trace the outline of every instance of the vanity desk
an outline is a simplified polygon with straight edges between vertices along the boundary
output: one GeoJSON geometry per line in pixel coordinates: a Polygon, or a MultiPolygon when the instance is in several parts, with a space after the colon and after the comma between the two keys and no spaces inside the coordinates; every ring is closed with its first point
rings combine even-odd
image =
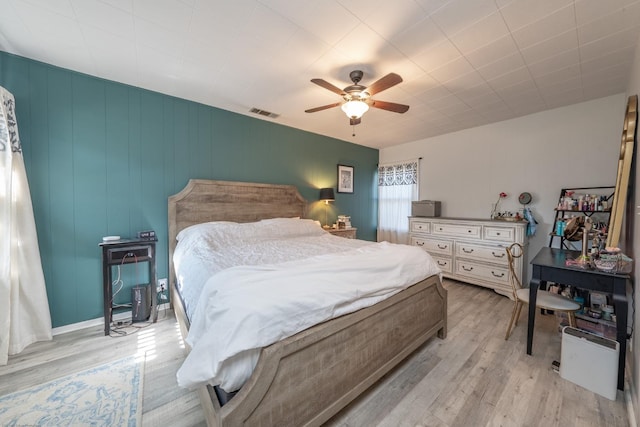
{"type": "Polygon", "coordinates": [[[553,282],[591,291],[597,291],[611,295],[616,316],[616,340],[619,344],[619,353],[617,386],[620,391],[624,389],[625,358],[626,352],[628,304],[626,290],[630,280],[629,274],[620,274],[608,273],[593,269],[585,269],[566,265],[566,260],[572,260],[581,255],[580,251],[543,247],[531,262],[532,266],[532,276],[530,284],[530,301],[528,311],[527,354],[532,355],[533,334],[535,320],[537,289],[546,289],[547,282],[553,282]]]}

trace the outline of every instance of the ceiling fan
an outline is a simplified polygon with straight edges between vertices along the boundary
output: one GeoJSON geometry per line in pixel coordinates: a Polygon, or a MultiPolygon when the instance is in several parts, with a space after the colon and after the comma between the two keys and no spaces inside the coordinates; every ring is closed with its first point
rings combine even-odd
{"type": "Polygon", "coordinates": [[[355,70],[350,72],[349,76],[354,84],[341,89],[322,79],[315,78],[310,81],[341,96],[344,101],[305,110],[306,113],[312,113],[335,107],[340,106],[350,120],[350,124],[355,126],[360,123],[362,115],[371,107],[377,108],[398,113],[404,113],[410,109],[408,105],[399,104],[390,102],[374,100],[371,97],[402,82],[402,78],[397,74],[393,73],[388,74],[367,87],[359,84],[364,74],[361,70],[355,70]]]}

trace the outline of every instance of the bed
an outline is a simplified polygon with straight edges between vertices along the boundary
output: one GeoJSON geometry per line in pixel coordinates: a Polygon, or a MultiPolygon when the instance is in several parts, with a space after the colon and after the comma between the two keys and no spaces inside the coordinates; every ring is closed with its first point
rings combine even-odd
{"type": "MultiPolygon", "coordinates": [[[[447,305],[446,290],[442,287],[439,275],[434,274],[375,304],[312,326],[261,349],[253,372],[234,397],[223,405],[210,385],[198,386],[198,393],[209,426],[265,425],[319,425],[328,420],[434,335],[445,339],[447,305]]],[[[192,225],[214,221],[229,221],[237,223],[248,223],[273,218],[305,218],[307,204],[294,186],[206,180],[191,180],[182,191],[170,197],[168,203],[169,241],[169,267],[172,306],[176,314],[183,337],[187,336],[191,324],[177,286],[173,258],[178,234],[192,225]]],[[[193,349],[186,344],[187,353],[193,349]]]]}

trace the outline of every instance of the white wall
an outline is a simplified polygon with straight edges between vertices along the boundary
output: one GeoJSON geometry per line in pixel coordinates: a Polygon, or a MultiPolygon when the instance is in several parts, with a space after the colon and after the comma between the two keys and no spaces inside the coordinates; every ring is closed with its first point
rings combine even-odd
{"type": "MultiPolygon", "coordinates": [[[[640,346],[637,328],[634,329],[631,345],[627,347],[631,350],[627,359],[631,369],[632,393],[633,391],[632,402],[636,419],[636,424],[640,424],[640,397],[637,392],[640,384],[640,346]]],[[[638,261],[638,256],[640,256],[640,225],[636,220],[640,212],[638,205],[640,202],[640,173],[637,166],[637,153],[634,161],[636,165],[635,195],[631,201],[634,205],[632,210],[635,214],[633,220],[634,224],[633,247],[632,253],[635,260],[635,274],[634,281],[637,285],[640,275],[638,261]]],[[[636,95],[640,95],[640,38],[636,48],[633,66],[627,91],[627,96],[636,95]]],[[[640,325],[640,310],[635,309],[636,306],[635,301],[631,301],[634,318],[634,325],[640,325]]]]}
{"type": "Polygon", "coordinates": [[[624,93],[595,100],[530,115],[515,119],[387,148],[380,150],[380,162],[384,163],[421,157],[420,199],[438,200],[442,201],[442,217],[489,218],[492,205],[498,198],[499,192],[506,192],[509,196],[501,201],[501,209],[516,211],[520,206],[516,197],[526,190],[534,196],[530,208],[539,224],[536,234],[530,240],[529,261],[541,247],[547,245],[555,214],[554,210],[561,188],[615,185],[626,98],[624,93]]]}
{"type": "MultiPolygon", "coordinates": [[[[531,115],[494,124],[387,148],[380,151],[380,163],[423,157],[421,165],[420,199],[442,200],[443,216],[475,218],[488,218],[491,207],[502,190],[510,195],[500,204],[503,208],[515,210],[518,206],[517,195],[524,191],[532,193],[534,202],[530,205],[539,224],[537,234],[530,240],[529,261],[542,246],[547,246],[554,216],[554,209],[561,187],[615,185],[621,133],[628,95],[640,95],[640,39],[638,40],[626,93],[531,115]]],[[[631,415],[630,425],[640,425],[640,335],[635,327],[630,345],[628,345],[627,372],[631,380],[631,415]]],[[[635,220],[640,214],[640,168],[636,167],[635,190],[631,201],[634,218],[624,218],[635,223],[632,246],[624,249],[635,258],[634,287],[640,278],[640,225],[635,220]]],[[[640,312],[630,294],[630,312],[634,320],[633,325],[640,325],[640,312]]]]}
{"type": "MultiPolygon", "coordinates": [[[[523,190],[533,194],[532,211],[539,224],[536,235],[530,239],[528,262],[542,246],[547,246],[555,215],[554,210],[561,188],[615,185],[622,129],[628,96],[640,93],[640,45],[639,41],[627,93],[560,108],[498,123],[383,149],[380,152],[380,164],[421,157],[420,199],[441,200],[443,217],[488,218],[492,206],[501,190],[510,195],[500,203],[503,209],[517,210],[517,197],[523,190]]],[[[633,421],[631,425],[640,424],[640,396],[637,389],[640,384],[640,337],[635,328],[627,359],[628,372],[631,378],[631,397],[633,421]]],[[[633,247],[628,250],[637,259],[640,253],[640,224],[634,227],[633,247]]],[[[634,318],[634,325],[640,325],[640,313],[630,295],[630,311],[634,318]]],[[[636,175],[634,205],[640,205],[640,171],[636,175]]],[[[634,282],[638,283],[640,268],[636,262],[634,282]]],[[[640,206],[634,206],[635,218],[640,214],[640,206]]]]}

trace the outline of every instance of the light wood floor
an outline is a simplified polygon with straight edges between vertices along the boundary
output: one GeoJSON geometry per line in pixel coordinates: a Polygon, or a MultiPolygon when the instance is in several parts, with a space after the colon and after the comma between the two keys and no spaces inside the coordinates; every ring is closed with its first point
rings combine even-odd
{"type": "MultiPolygon", "coordinates": [[[[444,281],[449,293],[448,337],[444,340],[433,338],[375,386],[330,421],[329,426],[542,426],[628,426],[624,394],[618,390],[617,401],[612,401],[585,390],[563,379],[551,369],[552,361],[560,359],[560,336],[553,316],[538,316],[532,357],[525,354],[526,320],[524,312],[521,321],[508,341],[504,340],[505,329],[512,309],[512,301],[489,290],[456,282],[444,281]]],[[[52,342],[36,343],[19,355],[10,358],[8,366],[0,367],[0,396],[83,369],[134,354],[145,358],[143,426],[205,426],[196,393],[177,388],[175,374],[184,357],[179,331],[171,312],[166,312],[165,318],[161,312],[159,322],[122,338],[104,337],[101,326],[56,336],[52,342]]]]}

